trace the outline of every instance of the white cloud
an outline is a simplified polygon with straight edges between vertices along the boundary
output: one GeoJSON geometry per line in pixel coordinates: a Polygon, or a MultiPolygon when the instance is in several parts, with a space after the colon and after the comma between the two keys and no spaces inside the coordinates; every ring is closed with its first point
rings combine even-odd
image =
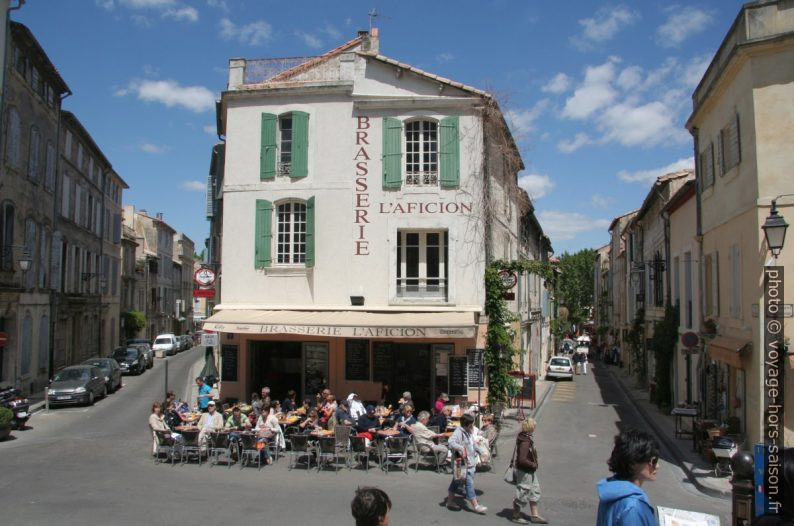
{"type": "Polygon", "coordinates": [[[528,174],[524,175],[520,175],[518,179],[518,185],[527,192],[532,199],[540,199],[549,193],[555,185],[551,178],[545,175],[535,174],[528,174]]]}
{"type": "Polygon", "coordinates": [[[436,56],[436,58],[437,62],[442,63],[447,63],[454,59],[454,55],[450,53],[444,52],[436,56]]]}
{"type": "Polygon", "coordinates": [[[229,11],[228,5],[227,5],[225,0],[206,0],[207,5],[211,7],[214,7],[219,8],[225,12],[229,11]]]}
{"type": "Polygon", "coordinates": [[[611,103],[617,95],[616,90],[612,87],[611,83],[615,76],[615,66],[619,60],[611,57],[606,63],[596,66],[588,66],[585,73],[585,77],[581,85],[575,90],[573,95],[567,100],[562,113],[563,117],[574,119],[585,119],[589,117],[595,112],[611,103]]]}
{"type": "Polygon", "coordinates": [[[564,153],[569,154],[574,152],[583,146],[590,144],[594,141],[585,133],[577,133],[574,138],[570,140],[564,139],[559,141],[557,145],[558,150],[564,153]]]}
{"type": "Polygon", "coordinates": [[[545,234],[549,236],[553,242],[561,240],[570,240],[583,233],[598,230],[604,230],[609,227],[611,221],[607,219],[599,219],[587,217],[583,214],[574,212],[545,210],[538,213],[538,217],[545,234]]]}
{"type": "Polygon", "coordinates": [[[666,22],[657,29],[657,42],[664,47],[675,47],[679,45],[692,35],[705,29],[711,22],[713,17],[710,12],[695,7],[687,6],[674,6],[669,9],[670,14],[666,22]]]}
{"type": "Polygon", "coordinates": [[[167,146],[163,146],[157,145],[150,143],[145,143],[140,146],[140,150],[146,153],[155,154],[161,154],[167,152],[170,148],[167,146]]]}
{"type": "Polygon", "coordinates": [[[118,0],[119,5],[134,9],[163,9],[176,5],[176,0],[118,0]]]}
{"type": "Polygon", "coordinates": [[[632,183],[637,182],[654,182],[659,176],[687,169],[694,169],[694,157],[688,157],[690,158],[680,159],[662,167],[647,170],[643,170],[631,172],[624,170],[618,172],[617,177],[623,181],[632,183]]]}
{"type": "Polygon", "coordinates": [[[674,114],[668,106],[658,101],[654,101],[645,104],[636,106],[629,103],[620,103],[606,109],[603,114],[598,117],[598,127],[603,133],[602,142],[616,142],[625,146],[652,146],[667,142],[682,142],[687,140],[686,132],[674,121],[674,114]]]}
{"type": "Polygon", "coordinates": [[[326,23],[323,30],[327,35],[333,39],[341,39],[343,35],[335,26],[329,23],[326,23]]]}
{"type": "Polygon", "coordinates": [[[303,31],[297,30],[294,34],[303,41],[305,45],[314,49],[321,48],[322,46],[322,42],[319,38],[312,34],[303,31]]]}
{"type": "Polygon", "coordinates": [[[236,40],[241,43],[253,46],[261,45],[272,39],[272,28],[270,24],[264,20],[258,20],[242,26],[238,26],[228,18],[224,18],[219,22],[220,30],[220,36],[225,40],[236,40]]]}
{"type": "Polygon", "coordinates": [[[109,11],[114,9],[115,8],[115,4],[114,0],[95,0],[96,5],[100,7],[109,11]]]}
{"type": "Polygon", "coordinates": [[[568,90],[570,86],[570,78],[566,74],[562,73],[558,73],[547,83],[540,89],[544,92],[554,93],[557,94],[562,93],[568,90]]]}
{"type": "Polygon", "coordinates": [[[188,6],[182,6],[175,8],[168,9],[162,13],[162,18],[171,18],[178,21],[198,22],[199,18],[199,13],[195,8],[188,6]]]}
{"type": "Polygon", "coordinates": [[[202,129],[204,132],[212,136],[217,136],[217,129],[215,125],[204,125],[202,129]]]}
{"type": "Polygon", "coordinates": [[[534,123],[543,113],[549,105],[548,99],[542,99],[535,104],[532,108],[512,110],[508,110],[505,115],[511,131],[517,140],[526,135],[534,129],[534,123]]]}
{"type": "Polygon", "coordinates": [[[632,24],[637,21],[640,17],[639,13],[625,6],[618,6],[610,8],[602,8],[597,11],[594,17],[579,20],[579,24],[583,27],[583,31],[581,35],[574,37],[573,42],[577,47],[584,48],[588,48],[593,43],[605,42],[612,39],[618,32],[622,28],[632,24]]]}
{"type": "Polygon", "coordinates": [[[598,194],[594,194],[591,198],[591,202],[593,206],[597,208],[601,208],[605,209],[610,207],[615,201],[614,197],[605,196],[598,194]]]}
{"type": "Polygon", "coordinates": [[[630,90],[636,88],[641,85],[643,77],[643,69],[638,66],[630,66],[623,69],[619,74],[616,80],[616,84],[623,90],[630,90]]]}
{"type": "Polygon", "coordinates": [[[179,186],[182,189],[186,191],[197,192],[205,192],[207,188],[207,183],[205,182],[193,180],[194,181],[182,181],[179,186]]]}
{"type": "Polygon", "coordinates": [[[698,85],[706,71],[712,59],[712,56],[706,54],[691,59],[689,63],[683,66],[683,71],[681,75],[681,80],[685,88],[689,89],[691,92],[698,85]]]}
{"type": "Polygon", "coordinates": [[[197,113],[214,110],[216,95],[210,90],[202,86],[180,86],[175,80],[133,80],[127,87],[116,91],[116,96],[125,96],[129,94],[135,94],[139,100],[150,102],[158,102],[168,107],[179,106],[197,113]]]}

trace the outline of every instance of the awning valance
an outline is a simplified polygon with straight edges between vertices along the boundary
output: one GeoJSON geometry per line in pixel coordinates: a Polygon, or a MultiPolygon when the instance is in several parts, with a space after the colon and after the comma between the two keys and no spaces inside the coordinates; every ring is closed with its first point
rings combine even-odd
{"type": "Polygon", "coordinates": [[[724,336],[717,336],[707,344],[709,356],[713,359],[724,363],[738,369],[743,369],[741,358],[741,352],[748,347],[751,342],[746,340],[724,336]]]}
{"type": "Polygon", "coordinates": [[[413,339],[426,338],[473,338],[475,334],[474,312],[447,312],[389,313],[358,311],[300,311],[278,310],[241,310],[225,309],[214,314],[204,321],[203,329],[229,333],[264,334],[274,334],[360,338],[409,338],[413,339]]]}

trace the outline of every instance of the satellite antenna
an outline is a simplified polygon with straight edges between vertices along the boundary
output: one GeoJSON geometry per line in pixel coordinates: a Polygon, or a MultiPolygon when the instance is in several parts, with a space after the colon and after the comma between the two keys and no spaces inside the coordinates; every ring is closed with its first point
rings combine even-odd
{"type": "Polygon", "coordinates": [[[368,12],[369,20],[369,26],[370,34],[373,26],[373,19],[378,18],[379,14],[374,7],[368,12]]]}

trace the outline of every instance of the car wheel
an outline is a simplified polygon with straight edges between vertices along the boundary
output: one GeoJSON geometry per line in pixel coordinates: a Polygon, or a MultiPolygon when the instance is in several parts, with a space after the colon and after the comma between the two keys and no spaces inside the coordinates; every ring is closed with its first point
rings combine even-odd
{"type": "Polygon", "coordinates": [[[106,395],[108,394],[112,394],[114,391],[114,387],[112,384],[108,386],[106,383],[105,392],[106,390],[106,395]]]}
{"type": "Polygon", "coordinates": [[[95,397],[93,391],[90,391],[89,394],[88,401],[88,405],[90,406],[94,405],[95,399],[95,397]]]}

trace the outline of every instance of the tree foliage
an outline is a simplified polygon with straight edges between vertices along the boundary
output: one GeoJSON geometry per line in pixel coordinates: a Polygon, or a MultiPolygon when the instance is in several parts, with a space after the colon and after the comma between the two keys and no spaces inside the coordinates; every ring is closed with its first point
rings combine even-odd
{"type": "Polygon", "coordinates": [[[653,349],[655,360],[656,403],[661,408],[668,408],[672,406],[673,396],[671,381],[672,373],[672,365],[675,355],[675,351],[678,339],[678,328],[680,316],[679,307],[668,304],[665,309],[664,319],[656,325],[651,345],[653,349]]]}
{"type": "Polygon", "coordinates": [[[567,321],[578,327],[589,317],[589,313],[594,304],[594,290],[593,267],[597,254],[594,249],[584,249],[571,255],[567,252],[561,254],[559,268],[560,273],[557,281],[557,296],[559,306],[568,308],[568,314],[567,321]]]}
{"type": "Polygon", "coordinates": [[[131,310],[122,312],[122,317],[124,321],[124,328],[127,339],[135,336],[139,330],[143,329],[146,325],[146,317],[143,312],[135,310],[131,310]]]}

